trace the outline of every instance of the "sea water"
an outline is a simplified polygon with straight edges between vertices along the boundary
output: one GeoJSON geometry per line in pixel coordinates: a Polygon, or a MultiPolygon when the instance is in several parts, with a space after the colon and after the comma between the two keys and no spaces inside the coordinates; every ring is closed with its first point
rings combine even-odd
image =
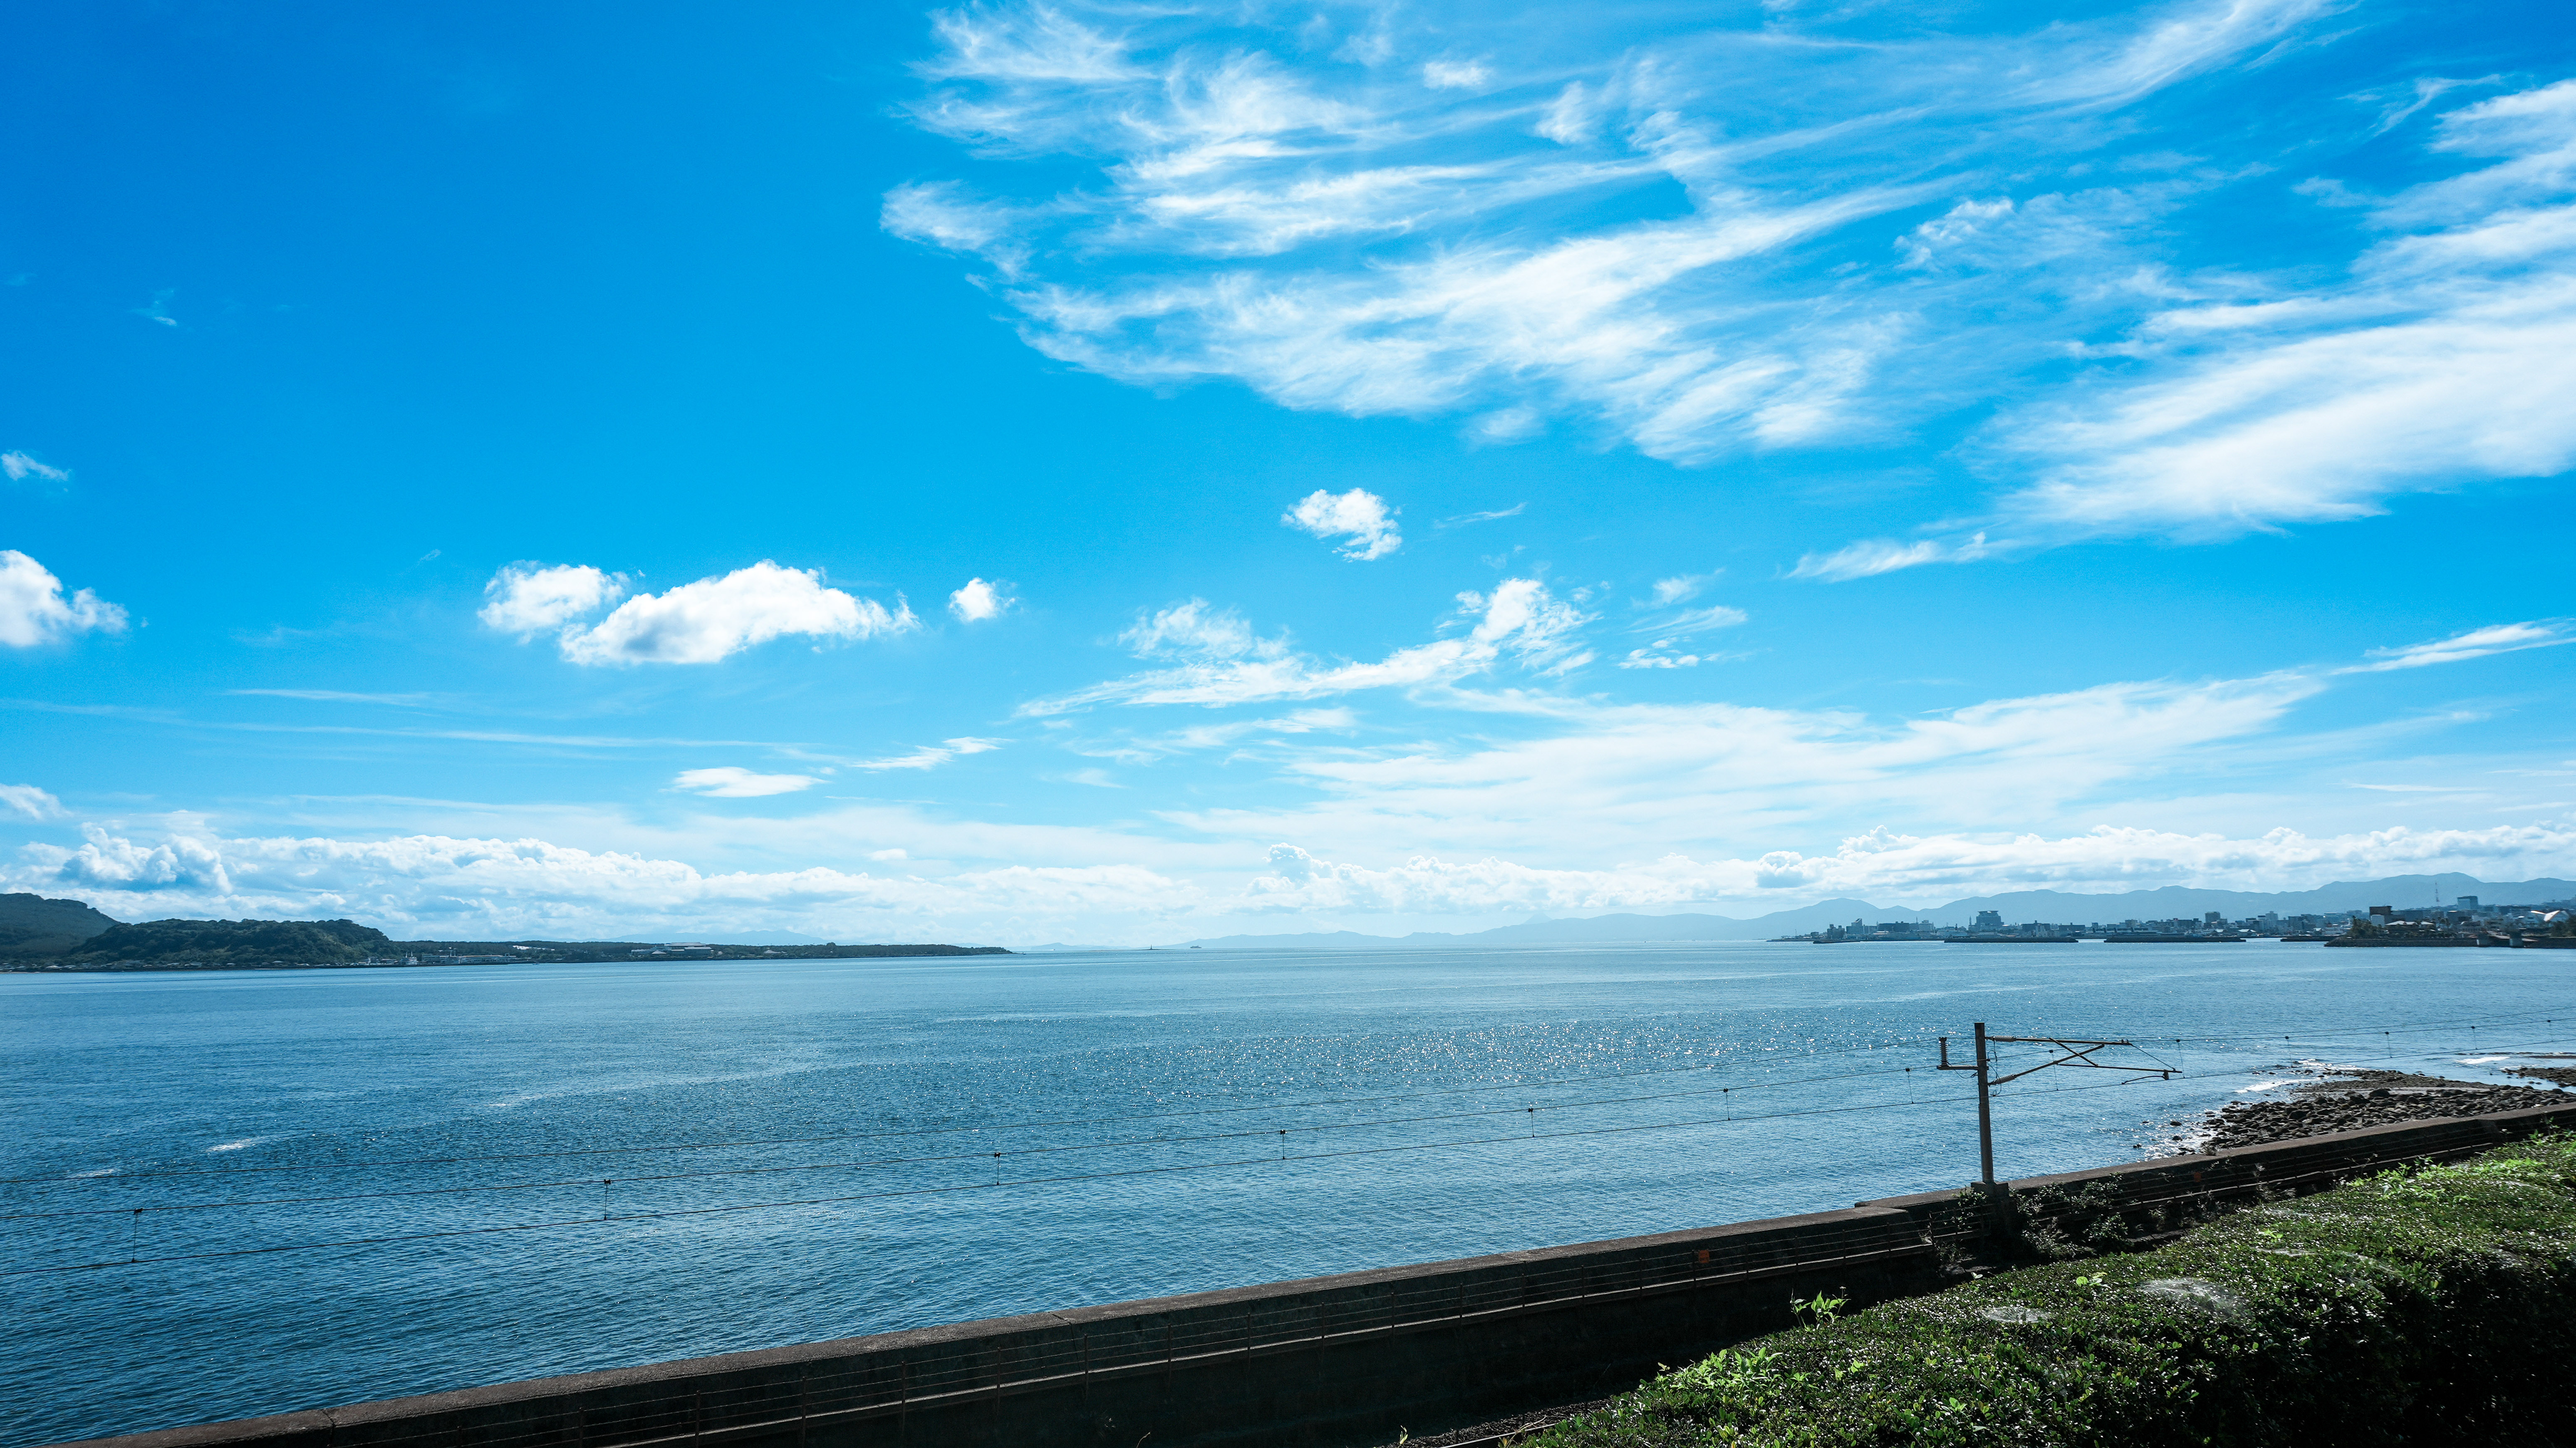
{"type": "MultiPolygon", "coordinates": [[[[7,1101],[0,1377],[8,1445],[32,1444],[1038,1310],[1723,1223],[1965,1183],[1979,1170],[1971,1075],[1936,1071],[1941,1034],[1962,1064],[1974,1020],[2002,1035],[2136,1039],[2099,1069],[2049,1068],[1996,1092],[1996,1167],[2006,1177],[2103,1165],[2175,1148],[2173,1120],[2277,1088],[2299,1061],[2404,1066],[2477,1080],[2576,1042],[2576,953],[2493,950],[2345,950],[2309,945],[1889,944],[1675,944],[1425,951],[1176,951],[945,958],[0,976],[7,1101]]],[[[1999,1046],[2000,1072],[2039,1064],[2047,1047],[1999,1046]]]]}

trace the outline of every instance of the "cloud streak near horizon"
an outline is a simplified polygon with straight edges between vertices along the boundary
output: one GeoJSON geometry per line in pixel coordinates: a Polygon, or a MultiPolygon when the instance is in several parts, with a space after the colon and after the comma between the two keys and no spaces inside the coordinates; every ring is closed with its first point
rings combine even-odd
{"type": "MultiPolygon", "coordinates": [[[[1489,915],[1532,910],[1651,910],[1868,893],[1888,904],[2035,886],[2095,892],[2175,884],[2282,890],[2359,872],[2576,870],[2576,807],[2559,818],[2470,830],[2387,827],[2342,833],[2181,831],[2119,820],[2262,758],[2328,758],[2390,738],[2288,732],[2292,710],[2342,681],[2563,643],[2567,631],[2548,621],[2487,626],[2440,640],[2373,650],[2371,663],[2196,682],[2138,681],[1986,702],[1913,719],[1721,704],[1644,705],[1516,688],[1482,692],[1459,688],[1548,612],[1543,589],[1477,600],[1471,631],[1425,661],[1327,666],[1195,599],[1143,616],[1125,639],[1140,657],[1179,664],[1105,685],[1084,708],[1254,702],[1396,682],[1443,683],[1445,703],[1495,721],[1481,739],[1362,743],[1365,717],[1347,707],[1218,723],[1084,750],[1136,766],[1198,749],[1252,750],[1288,795],[1281,803],[1165,808],[1147,822],[1038,831],[865,802],[758,824],[759,852],[911,861],[900,876],[832,868],[715,870],[649,851],[424,834],[377,840],[224,834],[189,819],[137,830],[84,822],[80,845],[27,844],[0,882],[93,900],[149,895],[154,909],[364,911],[470,936],[606,929],[612,919],[755,922],[823,931],[975,928],[984,938],[1023,943],[1075,933],[1135,932],[1261,915],[1489,915]],[[2114,820],[2050,835],[2026,822],[2089,815],[2114,820]],[[1809,854],[1781,842],[1840,834],[1838,847],[1809,854]],[[1376,859],[1390,837],[1411,842],[1411,859],[1376,859]]],[[[731,764],[682,770],[671,787],[718,803],[807,795],[830,774],[930,769],[1004,741],[963,736],[890,757],[828,760],[815,771],[766,773],[731,764]]],[[[43,791],[21,785],[10,797],[29,813],[69,813],[43,791]]],[[[692,832],[719,840],[734,828],[707,818],[692,832]]],[[[1678,578],[1658,596],[1685,601],[1694,588],[1678,578]]]]}
{"type": "Polygon", "coordinates": [[[1756,915],[1822,897],[1869,895],[1879,904],[1929,904],[1962,894],[2043,888],[2102,894],[2169,884],[2238,889],[2309,888],[2335,879],[2422,872],[2538,873],[2576,860],[2576,826],[2541,824],[2473,830],[2387,830],[2314,839],[2286,829],[2247,839],[2106,826],[2071,837],[1910,836],[1875,830],[1819,857],[1780,850],[1749,858],[1698,859],[1679,854],[1616,869],[1550,869],[1492,857],[1453,861],[1425,855],[1386,869],[1334,862],[1282,843],[1230,879],[1193,879],[1142,866],[998,867],[933,876],[826,868],[709,872],[672,859],[562,847],[543,840],[414,836],[375,840],[173,832],[141,839],[89,826],[79,846],[30,845],[0,883],[121,909],[303,918],[364,914],[399,937],[463,939],[596,938],[601,932],[786,926],[835,935],[977,928],[985,939],[1024,943],[1117,920],[1142,940],[1316,911],[1338,915],[1490,915],[1501,912],[1666,910],[1734,903],[1756,915]]]}

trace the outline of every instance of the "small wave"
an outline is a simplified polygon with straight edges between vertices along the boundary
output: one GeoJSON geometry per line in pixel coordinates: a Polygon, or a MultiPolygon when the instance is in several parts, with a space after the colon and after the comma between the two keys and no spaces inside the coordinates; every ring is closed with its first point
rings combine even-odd
{"type": "Polygon", "coordinates": [[[213,1145],[205,1149],[209,1153],[216,1153],[238,1151],[259,1144],[273,1138],[265,1137],[254,1137],[213,1145]]]}
{"type": "Polygon", "coordinates": [[[2258,1082],[2238,1089],[2239,1094],[2266,1091],[2298,1083],[2294,1079],[2286,1079],[2258,1082]]]}
{"type": "Polygon", "coordinates": [[[2507,1055],[2492,1055],[2469,1058],[2458,1058],[2457,1064],[2470,1065],[2483,1065],[2508,1060],[2513,1058],[2507,1055]]]}
{"type": "Polygon", "coordinates": [[[120,1169],[110,1167],[81,1172],[69,1173],[67,1179],[86,1179],[106,1177],[117,1174],[120,1169]]]}

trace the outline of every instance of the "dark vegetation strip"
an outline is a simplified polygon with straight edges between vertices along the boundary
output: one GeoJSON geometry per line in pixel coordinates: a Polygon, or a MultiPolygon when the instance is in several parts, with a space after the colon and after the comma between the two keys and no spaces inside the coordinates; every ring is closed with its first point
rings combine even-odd
{"type": "MultiPolygon", "coordinates": [[[[2381,1174],[2317,1196],[2262,1204],[2198,1227],[2166,1247],[2023,1268],[1940,1293],[1837,1317],[1830,1298],[1806,1305],[1817,1321],[1661,1375],[1627,1396],[1523,1441],[1548,1448],[1677,1448],[1681,1445],[2148,1445],[2441,1444],[2487,1440],[2539,1445],[2576,1443],[2576,1373],[2576,1138],[2556,1135],[2502,1148],[2463,1164],[2381,1174]]],[[[2051,1256],[2088,1250],[2072,1240],[2051,1256]]]]}

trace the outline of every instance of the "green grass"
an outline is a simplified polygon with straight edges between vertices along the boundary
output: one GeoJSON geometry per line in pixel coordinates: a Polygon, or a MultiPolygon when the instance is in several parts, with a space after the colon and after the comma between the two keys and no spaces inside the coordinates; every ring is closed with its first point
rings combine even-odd
{"type": "Polygon", "coordinates": [[[1547,1448],[1676,1448],[1680,1445],[2164,1445],[2576,1444],[2576,1371],[2576,1137],[2507,1146],[2465,1164],[2375,1176],[2317,1196],[2253,1207],[2200,1227],[2162,1249],[2031,1268],[1837,1318],[1829,1301],[1801,1305],[1812,1322],[1663,1374],[1602,1409],[1527,1440],[1547,1448]]]}

